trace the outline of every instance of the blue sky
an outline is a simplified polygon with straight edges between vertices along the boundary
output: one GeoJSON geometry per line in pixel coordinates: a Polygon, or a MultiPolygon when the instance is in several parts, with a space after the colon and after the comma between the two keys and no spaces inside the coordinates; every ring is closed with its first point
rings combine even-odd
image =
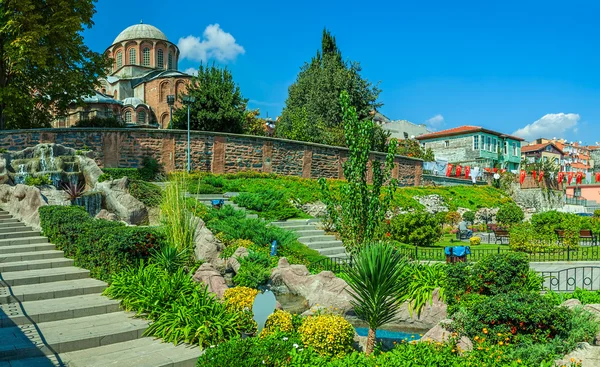
{"type": "Polygon", "coordinates": [[[363,76],[374,82],[380,81],[382,112],[392,119],[405,119],[417,123],[426,123],[437,130],[463,125],[477,125],[508,133],[517,132],[526,138],[545,137],[562,137],[591,145],[600,140],[600,27],[597,21],[600,10],[600,1],[565,1],[426,1],[342,2],[306,0],[302,2],[265,1],[211,1],[99,0],[94,28],[84,31],[85,42],[95,51],[103,52],[122,29],[141,20],[162,30],[172,42],[179,44],[184,59],[180,60],[179,69],[197,68],[202,58],[228,66],[252,108],[260,108],[262,115],[277,116],[284,106],[288,87],[295,79],[300,66],[311,58],[319,47],[322,31],[325,26],[335,35],[344,57],[362,63],[363,76]]]}

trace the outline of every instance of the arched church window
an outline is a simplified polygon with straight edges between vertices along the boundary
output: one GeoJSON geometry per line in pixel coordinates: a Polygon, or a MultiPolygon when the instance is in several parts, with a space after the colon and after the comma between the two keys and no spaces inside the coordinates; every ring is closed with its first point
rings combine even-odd
{"type": "Polygon", "coordinates": [[[164,69],[164,58],[163,51],[162,49],[158,49],[157,52],[157,67],[161,69],[164,69]]]}
{"type": "Polygon", "coordinates": [[[150,49],[148,48],[144,48],[143,51],[143,66],[150,66],[150,49]]]}
{"type": "Polygon", "coordinates": [[[131,123],[132,121],[132,112],[130,111],[126,111],[125,116],[125,122],[127,123],[131,123]]]}
{"type": "Polygon", "coordinates": [[[172,54],[170,51],[168,54],[168,69],[173,69],[173,61],[172,54]]]}
{"type": "Polygon", "coordinates": [[[140,124],[144,124],[146,121],[146,112],[144,111],[138,111],[137,114],[137,123],[140,124]]]}
{"type": "Polygon", "coordinates": [[[129,64],[136,64],[136,49],[132,48],[130,50],[130,56],[129,54],[130,60],[129,64]]]}
{"type": "Polygon", "coordinates": [[[123,56],[121,51],[119,51],[116,56],[116,64],[117,68],[120,68],[123,64],[123,56]]]}

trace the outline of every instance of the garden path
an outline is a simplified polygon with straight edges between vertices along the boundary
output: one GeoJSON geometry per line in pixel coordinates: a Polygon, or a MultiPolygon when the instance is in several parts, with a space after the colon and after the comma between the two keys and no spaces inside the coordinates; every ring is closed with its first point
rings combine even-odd
{"type": "Polygon", "coordinates": [[[117,366],[122,367],[145,366],[149,367],[184,366],[194,367],[201,352],[199,347],[177,346],[142,336],[149,323],[145,320],[134,318],[132,314],[121,311],[118,302],[100,295],[108,284],[89,277],[89,271],[73,266],[73,260],[65,258],[62,251],[58,250],[36,231],[13,218],[8,212],[0,210],[0,367],[45,367],[57,366],[84,367],[117,366]]]}

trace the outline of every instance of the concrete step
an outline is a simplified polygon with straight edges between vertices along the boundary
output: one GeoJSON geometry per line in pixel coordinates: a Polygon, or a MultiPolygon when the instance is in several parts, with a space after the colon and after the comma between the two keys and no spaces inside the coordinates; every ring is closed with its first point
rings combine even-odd
{"type": "Polygon", "coordinates": [[[55,250],[55,245],[48,243],[36,243],[32,244],[28,244],[13,246],[0,246],[0,259],[5,254],[29,253],[31,252],[42,251],[55,250]]]}
{"type": "Polygon", "coordinates": [[[39,237],[41,233],[40,231],[32,231],[31,230],[27,231],[12,232],[6,233],[0,233],[0,240],[5,239],[26,238],[35,237],[39,237]]]}
{"type": "Polygon", "coordinates": [[[27,252],[11,253],[7,254],[0,254],[0,263],[6,264],[12,262],[30,261],[34,260],[62,258],[64,255],[63,251],[56,250],[52,249],[52,250],[39,251],[27,252]]]}
{"type": "Polygon", "coordinates": [[[259,218],[257,214],[248,214],[247,213],[246,218],[253,219],[257,219],[259,218]]]}
{"type": "Polygon", "coordinates": [[[0,259],[0,273],[9,272],[15,272],[20,271],[41,269],[56,268],[71,266],[73,266],[74,262],[73,259],[69,259],[62,257],[61,258],[41,259],[37,260],[15,261],[16,262],[3,263],[0,259]]]}
{"type": "Polygon", "coordinates": [[[325,234],[324,230],[312,229],[310,230],[293,231],[300,237],[304,237],[319,236],[324,236],[325,234]]]}
{"type": "Polygon", "coordinates": [[[335,240],[335,237],[330,235],[318,235],[314,236],[303,236],[298,238],[298,241],[304,244],[306,244],[314,242],[319,242],[330,241],[335,240]]]}
{"type": "Polygon", "coordinates": [[[0,233],[9,233],[18,232],[30,231],[34,230],[30,227],[25,226],[25,224],[21,223],[16,223],[12,226],[0,228],[0,233]]]}
{"type": "Polygon", "coordinates": [[[338,240],[333,239],[334,240],[327,241],[313,242],[309,242],[306,246],[312,249],[321,249],[337,247],[343,247],[343,242],[338,240]]]}
{"type": "Polygon", "coordinates": [[[279,228],[283,228],[287,230],[293,231],[297,231],[297,232],[301,231],[312,230],[317,230],[316,226],[313,224],[305,224],[303,225],[297,225],[293,226],[281,227],[279,228]]]}
{"type": "Polygon", "coordinates": [[[311,223],[315,223],[315,219],[290,219],[292,220],[282,221],[276,221],[271,223],[272,225],[280,227],[292,227],[302,225],[307,225],[311,223]]]}
{"type": "Polygon", "coordinates": [[[0,239],[0,247],[5,246],[13,246],[29,244],[33,244],[48,243],[47,237],[41,236],[34,234],[30,236],[23,237],[17,238],[12,238],[0,239]]]}
{"type": "Polygon", "coordinates": [[[322,255],[327,256],[345,253],[345,248],[343,247],[331,247],[333,248],[315,249],[322,255]]]}
{"type": "Polygon", "coordinates": [[[84,317],[72,319],[40,323],[36,325],[28,324],[15,327],[0,328],[0,361],[9,361],[46,355],[51,355],[55,353],[64,353],[127,341],[140,338],[148,325],[147,321],[130,317],[134,315],[123,312],[116,312],[107,314],[84,317]]]}
{"type": "Polygon", "coordinates": [[[195,367],[198,359],[202,352],[198,346],[193,346],[181,344],[176,347],[170,343],[164,343],[159,340],[146,337],[140,339],[89,349],[61,354],[61,360],[70,367],[137,367],[141,366],[154,367],[195,367]]]}
{"type": "Polygon", "coordinates": [[[31,284],[38,284],[69,280],[86,278],[89,277],[89,270],[73,267],[61,267],[63,268],[30,270],[13,272],[2,273],[3,282],[10,287],[31,284]]]}
{"type": "Polygon", "coordinates": [[[11,219],[13,218],[11,214],[7,212],[3,212],[1,213],[0,214],[0,219],[11,219]]]}
{"type": "Polygon", "coordinates": [[[88,294],[97,294],[102,292],[107,288],[107,284],[99,280],[88,278],[43,283],[43,287],[38,284],[15,286],[9,289],[5,287],[0,287],[0,304],[19,301],[24,302],[42,300],[47,300],[57,298],[71,297],[88,294]]]}
{"type": "Polygon", "coordinates": [[[78,296],[16,303],[0,304],[0,328],[9,327],[31,323],[40,323],[70,319],[110,313],[119,311],[119,301],[112,300],[99,294],[87,294],[78,296]]]}
{"type": "Polygon", "coordinates": [[[18,223],[20,222],[16,219],[12,218],[2,218],[4,219],[0,219],[0,227],[5,227],[9,225],[10,224],[18,223]]]}

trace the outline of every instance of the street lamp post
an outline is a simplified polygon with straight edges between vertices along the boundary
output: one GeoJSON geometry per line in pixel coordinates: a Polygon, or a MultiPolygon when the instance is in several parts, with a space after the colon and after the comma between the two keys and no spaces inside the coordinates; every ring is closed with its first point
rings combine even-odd
{"type": "Polygon", "coordinates": [[[182,99],[183,103],[187,106],[187,172],[190,173],[191,169],[191,164],[190,143],[190,105],[195,102],[195,97],[187,96],[183,96],[182,99]]]}
{"type": "Polygon", "coordinates": [[[172,129],[172,113],[173,107],[175,100],[175,96],[173,95],[168,95],[167,98],[167,102],[170,107],[170,120],[168,128],[171,129],[172,129]]]}

